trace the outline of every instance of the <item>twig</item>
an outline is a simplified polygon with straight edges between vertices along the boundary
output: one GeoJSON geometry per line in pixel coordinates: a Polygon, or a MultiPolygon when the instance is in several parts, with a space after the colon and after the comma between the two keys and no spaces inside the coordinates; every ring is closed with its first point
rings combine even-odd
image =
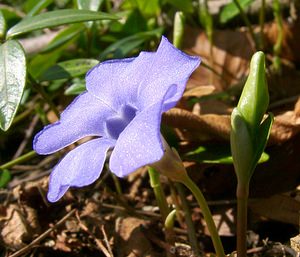
{"type": "Polygon", "coordinates": [[[90,236],[92,237],[96,244],[100,251],[101,250],[103,252],[106,257],[113,257],[112,253],[111,255],[110,253],[105,247],[101,241],[101,239],[100,241],[97,237],[96,238],[94,234],[90,232],[88,228],[83,224],[77,211],[76,213],[76,217],[79,223],[80,228],[84,231],[90,236]]]}
{"type": "Polygon", "coordinates": [[[109,252],[112,257],[113,257],[113,253],[107,237],[106,231],[105,230],[104,225],[101,225],[101,229],[104,239],[104,241],[109,252]]]}
{"type": "Polygon", "coordinates": [[[69,218],[75,213],[76,209],[73,209],[68,213],[52,227],[47,230],[35,239],[29,244],[13,254],[8,257],[16,257],[24,255],[25,253],[29,251],[37,244],[44,239],[55,229],[61,225],[69,218]]]}
{"type": "Polygon", "coordinates": [[[19,157],[23,152],[28,142],[28,141],[32,135],[33,132],[35,127],[39,120],[39,119],[38,115],[35,115],[32,120],[28,128],[26,129],[24,138],[20,144],[17,150],[12,159],[15,159],[19,157]]]}

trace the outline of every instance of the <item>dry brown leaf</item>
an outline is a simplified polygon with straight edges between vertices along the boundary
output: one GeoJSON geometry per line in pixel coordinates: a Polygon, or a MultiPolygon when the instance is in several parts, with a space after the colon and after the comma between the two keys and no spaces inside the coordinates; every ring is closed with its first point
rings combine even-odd
{"type": "MultiPolygon", "coordinates": [[[[221,115],[213,114],[197,115],[189,111],[177,108],[173,108],[163,115],[163,122],[169,126],[176,128],[177,133],[181,140],[186,141],[196,141],[205,142],[213,140],[229,141],[231,125],[230,124],[230,115],[221,115]]],[[[272,128],[269,143],[272,144],[280,144],[290,139],[300,132],[300,118],[297,105],[298,107],[300,100],[298,100],[293,111],[287,111],[279,115],[276,115],[272,128]]]]}
{"type": "Polygon", "coordinates": [[[293,224],[299,226],[299,218],[300,202],[286,194],[278,194],[280,195],[275,195],[269,198],[252,200],[249,202],[249,206],[252,211],[257,214],[273,220],[279,221],[281,222],[293,224]]]}
{"type": "Polygon", "coordinates": [[[125,218],[118,218],[116,222],[116,232],[120,239],[118,243],[118,250],[119,256],[136,257],[140,256],[147,257],[155,256],[151,244],[145,236],[140,228],[141,225],[145,225],[148,223],[144,220],[132,217],[127,217],[125,218]]]}
{"type": "Polygon", "coordinates": [[[28,242],[32,239],[35,233],[39,232],[40,229],[37,220],[37,215],[36,210],[27,206],[23,205],[22,208],[14,204],[8,206],[7,210],[6,223],[5,221],[1,230],[1,234],[2,240],[6,245],[8,247],[12,249],[19,249],[23,247],[28,242]]]}
{"type": "Polygon", "coordinates": [[[222,77],[215,75],[213,77],[213,81],[211,81],[211,71],[210,71],[202,65],[191,75],[191,84],[202,85],[206,85],[211,84],[216,87],[217,91],[222,91],[226,89],[231,85],[240,82],[247,72],[249,68],[249,61],[254,51],[252,50],[251,41],[245,31],[239,30],[214,30],[214,40],[213,53],[211,56],[210,44],[206,35],[203,31],[192,29],[188,29],[186,33],[190,36],[185,40],[185,47],[190,54],[199,55],[205,63],[210,65],[222,77]]]}

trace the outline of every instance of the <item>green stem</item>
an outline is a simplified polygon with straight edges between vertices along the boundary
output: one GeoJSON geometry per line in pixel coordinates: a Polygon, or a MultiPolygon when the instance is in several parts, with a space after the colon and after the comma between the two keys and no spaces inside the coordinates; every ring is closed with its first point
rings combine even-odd
{"type": "Polygon", "coordinates": [[[14,166],[15,165],[22,163],[31,159],[36,156],[36,152],[35,151],[31,151],[19,157],[4,164],[0,166],[0,169],[8,169],[14,166]]]}
{"type": "Polygon", "coordinates": [[[249,190],[249,184],[245,183],[246,184],[238,182],[237,191],[237,256],[240,257],[246,257],[247,255],[247,240],[246,242],[247,234],[247,206],[249,190]]]}
{"type": "Polygon", "coordinates": [[[218,234],[213,218],[206,201],[202,193],[195,183],[187,176],[186,177],[182,182],[193,194],[195,197],[201,209],[203,215],[206,222],[207,227],[210,233],[216,253],[218,257],[225,257],[225,255],[221,240],[218,234]]]}
{"type": "Polygon", "coordinates": [[[233,0],[233,1],[239,10],[240,14],[246,25],[253,40],[255,44],[256,49],[258,48],[258,44],[253,30],[252,27],[251,23],[248,18],[246,14],[243,9],[238,0],[233,0]]]}
{"type": "Polygon", "coordinates": [[[265,0],[261,0],[261,5],[259,17],[260,31],[260,35],[259,50],[263,50],[264,48],[264,30],[265,14],[265,0]]]}
{"type": "Polygon", "coordinates": [[[166,197],[163,190],[162,189],[160,179],[160,175],[154,168],[148,167],[148,173],[150,178],[150,182],[151,186],[153,189],[156,200],[162,216],[163,222],[164,222],[168,215],[170,211],[166,200],[166,197]]]}
{"type": "Polygon", "coordinates": [[[283,37],[283,24],[281,14],[281,9],[279,0],[274,0],[273,3],[273,11],[276,23],[278,30],[278,34],[276,42],[273,48],[274,55],[273,64],[275,71],[280,72],[281,68],[281,61],[280,56],[282,47],[283,37]]]}
{"type": "Polygon", "coordinates": [[[187,201],[186,198],[185,193],[183,189],[183,186],[179,183],[175,183],[175,186],[178,192],[181,202],[182,210],[183,208],[184,212],[185,222],[187,226],[188,238],[192,248],[196,256],[200,256],[200,253],[198,245],[197,238],[194,225],[192,219],[191,211],[187,201]]]}
{"type": "MultiPolygon", "coordinates": [[[[148,175],[149,173],[151,187],[152,187],[154,192],[158,207],[159,207],[161,215],[162,215],[163,224],[166,224],[166,220],[168,217],[170,210],[167,203],[165,194],[162,188],[160,180],[160,175],[154,168],[150,167],[148,167],[148,175]]],[[[175,241],[174,239],[175,239],[174,231],[172,226],[168,227],[169,226],[165,226],[165,238],[167,242],[171,245],[174,245],[175,241]]],[[[168,251],[167,253],[167,257],[172,257],[175,255],[174,254],[168,251]]],[[[167,225],[171,225],[168,223],[167,221],[167,225]]]]}

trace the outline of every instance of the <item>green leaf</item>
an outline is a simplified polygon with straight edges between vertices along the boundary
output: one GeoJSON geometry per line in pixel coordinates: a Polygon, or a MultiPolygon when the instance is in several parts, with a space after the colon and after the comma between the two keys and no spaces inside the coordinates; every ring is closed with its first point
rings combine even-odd
{"type": "Polygon", "coordinates": [[[246,122],[241,114],[237,108],[234,108],[231,115],[231,130],[230,137],[231,149],[235,170],[239,182],[246,183],[250,180],[251,175],[253,172],[253,165],[254,148],[252,138],[251,138],[247,122],[246,122]]]}
{"type": "Polygon", "coordinates": [[[194,11],[194,7],[191,0],[168,0],[166,1],[175,7],[180,11],[184,12],[185,13],[192,13],[194,11]]]}
{"type": "Polygon", "coordinates": [[[256,167],[258,161],[261,157],[264,150],[266,146],[271,130],[274,119],[274,118],[273,114],[270,113],[260,126],[258,135],[256,138],[255,146],[254,151],[255,151],[253,159],[253,163],[252,165],[254,171],[255,165],[256,167]]]}
{"type": "MultiPolygon", "coordinates": [[[[221,10],[220,17],[220,22],[224,24],[225,23],[226,23],[238,15],[239,15],[239,10],[236,5],[232,2],[228,4],[221,10]]],[[[240,4],[243,9],[247,8],[254,0],[238,0],[240,4]]]]}
{"type": "Polygon", "coordinates": [[[185,157],[189,160],[193,160],[202,163],[207,163],[226,164],[232,164],[232,158],[230,148],[228,145],[223,145],[217,144],[219,145],[214,145],[210,144],[212,145],[202,146],[198,147],[197,149],[188,153],[185,157]]]}
{"type": "Polygon", "coordinates": [[[48,81],[62,79],[71,78],[79,76],[84,74],[93,67],[99,63],[99,61],[94,59],[72,59],[74,60],[70,60],[59,63],[51,67],[42,74],[39,79],[41,81],[48,81]]]}
{"type": "Polygon", "coordinates": [[[4,38],[5,37],[6,29],[6,21],[4,17],[3,13],[0,9],[0,39],[4,38]]]}
{"type": "Polygon", "coordinates": [[[35,15],[44,9],[48,6],[54,1],[52,0],[41,0],[39,1],[35,1],[35,4],[27,14],[29,16],[33,16],[35,15]]]}
{"type": "Polygon", "coordinates": [[[146,16],[154,16],[158,14],[160,10],[160,7],[159,0],[153,0],[149,1],[141,0],[135,0],[141,13],[145,15],[146,16]]]}
{"type": "Polygon", "coordinates": [[[69,87],[65,90],[64,94],[67,95],[78,95],[86,90],[86,86],[84,81],[79,79],[75,80],[74,78],[74,83],[69,87]]]}
{"type": "Polygon", "coordinates": [[[114,53],[113,54],[113,58],[122,58],[124,57],[134,49],[138,46],[142,44],[144,42],[154,37],[160,38],[159,37],[161,36],[162,32],[162,28],[159,28],[154,30],[145,32],[141,32],[131,36],[122,39],[112,44],[103,51],[100,56],[100,60],[106,59],[107,55],[114,53]]]}
{"type": "Polygon", "coordinates": [[[104,0],[77,0],[77,3],[78,9],[89,10],[94,11],[98,11],[103,1],[104,0]]]}
{"type": "Polygon", "coordinates": [[[31,17],[27,17],[17,24],[10,29],[7,33],[7,37],[10,38],[22,34],[36,30],[51,27],[67,24],[87,21],[98,20],[113,20],[119,18],[115,15],[101,12],[97,12],[86,10],[62,9],[64,10],[58,10],[44,13],[31,17]]]}
{"type": "Polygon", "coordinates": [[[80,35],[80,32],[84,30],[85,27],[81,24],[75,24],[59,32],[51,41],[41,52],[42,53],[44,53],[52,51],[65,44],[72,41],[75,38],[80,35]]]}
{"type": "Polygon", "coordinates": [[[11,40],[6,42],[0,46],[0,128],[5,131],[9,128],[15,115],[21,99],[23,92],[26,80],[26,63],[25,54],[23,48],[17,41],[11,40]]]}
{"type": "Polygon", "coordinates": [[[0,188],[4,188],[9,182],[11,180],[11,176],[10,172],[6,169],[2,170],[0,170],[0,188]]]}

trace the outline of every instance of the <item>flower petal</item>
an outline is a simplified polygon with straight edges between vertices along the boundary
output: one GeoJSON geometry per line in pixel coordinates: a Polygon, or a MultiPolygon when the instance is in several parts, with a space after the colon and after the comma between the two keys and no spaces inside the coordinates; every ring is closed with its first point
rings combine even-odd
{"type": "Polygon", "coordinates": [[[35,136],[33,143],[33,147],[36,152],[40,154],[49,154],[57,151],[75,142],[81,138],[88,136],[99,136],[104,135],[105,126],[105,120],[114,112],[90,93],[85,92],[76,98],[61,115],[61,119],[55,123],[47,126],[35,136]]]}
{"type": "Polygon", "coordinates": [[[114,141],[100,138],[101,139],[94,139],[83,144],[79,146],[70,152],[56,165],[50,176],[49,185],[49,189],[47,197],[50,202],[55,202],[59,200],[71,186],[78,187],[82,187],[93,183],[100,175],[106,158],[106,154],[109,148],[114,145],[114,141]]]}
{"type": "Polygon", "coordinates": [[[173,46],[164,36],[161,41],[161,42],[155,54],[152,58],[152,63],[141,67],[142,71],[141,75],[141,82],[139,86],[139,93],[137,98],[140,104],[139,108],[142,109],[156,102],[165,97],[165,101],[163,109],[165,111],[175,106],[177,102],[181,97],[184,91],[187,81],[191,74],[200,64],[200,58],[198,57],[187,55],[173,46]],[[175,92],[169,92],[169,96],[164,96],[172,83],[177,86],[175,92]]]}
{"type": "Polygon", "coordinates": [[[130,100],[135,101],[137,94],[137,85],[132,81],[130,77],[124,76],[122,75],[128,68],[135,58],[130,58],[124,59],[111,60],[100,63],[89,71],[86,76],[86,84],[87,90],[98,98],[105,103],[110,106],[116,111],[118,111],[118,107],[127,102],[127,104],[130,100]]]}
{"type": "MultiPolygon", "coordinates": [[[[125,176],[139,168],[145,165],[158,161],[162,158],[164,152],[161,139],[160,128],[162,108],[164,101],[164,97],[161,100],[145,109],[134,118],[120,135],[118,139],[115,147],[111,155],[109,164],[111,171],[120,177],[125,176]]],[[[169,87],[169,89],[166,93],[174,91],[174,85],[169,87]]]]}

